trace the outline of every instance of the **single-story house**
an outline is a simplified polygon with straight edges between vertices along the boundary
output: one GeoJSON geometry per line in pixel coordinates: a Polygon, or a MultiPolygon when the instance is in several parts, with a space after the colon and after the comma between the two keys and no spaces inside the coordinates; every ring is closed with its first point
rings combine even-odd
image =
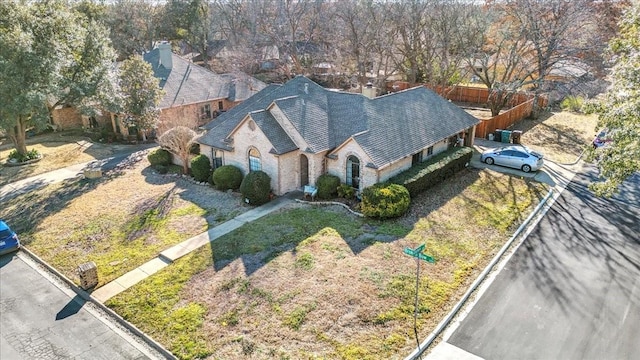
{"type": "Polygon", "coordinates": [[[322,87],[303,76],[298,76],[282,85],[270,85],[252,97],[205,125],[206,132],[195,140],[200,144],[201,153],[209,157],[214,168],[223,165],[234,165],[246,173],[260,169],[270,175],[273,194],[280,195],[315,183],[319,176],[326,173],[336,175],[345,183],[359,190],[387,179],[436,154],[456,145],[472,145],[475,127],[480,120],[422,86],[374,98],[358,94],[332,91],[322,87]]]}
{"type": "MultiPolygon", "coordinates": [[[[159,79],[159,85],[165,92],[159,105],[160,111],[160,121],[167,119],[176,119],[195,120],[199,125],[203,125],[212,120],[219,114],[231,108],[265,88],[266,84],[244,73],[217,74],[173,53],[169,43],[161,43],[153,50],[143,55],[144,60],[152,66],[155,77],[159,79]]],[[[123,126],[118,114],[112,114],[112,123],[115,134],[129,135],[129,129],[123,126]]]]}

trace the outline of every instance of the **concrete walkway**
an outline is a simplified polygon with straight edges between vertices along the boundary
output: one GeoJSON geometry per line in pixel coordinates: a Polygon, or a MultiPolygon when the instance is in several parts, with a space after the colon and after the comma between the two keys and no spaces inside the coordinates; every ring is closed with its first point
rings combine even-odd
{"type": "Polygon", "coordinates": [[[302,197],[302,192],[291,192],[268,203],[250,210],[207,231],[184,241],[163,251],[155,258],[97,289],[90,294],[97,300],[102,303],[131,287],[143,280],[159,271],[178,259],[199,248],[206,245],[220,237],[233,231],[248,223],[280,209],[302,197]]]}

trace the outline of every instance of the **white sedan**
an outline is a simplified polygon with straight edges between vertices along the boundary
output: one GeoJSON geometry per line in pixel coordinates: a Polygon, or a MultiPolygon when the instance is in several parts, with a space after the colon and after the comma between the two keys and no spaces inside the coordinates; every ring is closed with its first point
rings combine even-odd
{"type": "Polygon", "coordinates": [[[502,148],[490,149],[483,152],[480,159],[483,162],[490,165],[494,164],[519,169],[525,172],[536,171],[542,168],[543,164],[543,155],[529,149],[523,146],[508,146],[502,148]]]}

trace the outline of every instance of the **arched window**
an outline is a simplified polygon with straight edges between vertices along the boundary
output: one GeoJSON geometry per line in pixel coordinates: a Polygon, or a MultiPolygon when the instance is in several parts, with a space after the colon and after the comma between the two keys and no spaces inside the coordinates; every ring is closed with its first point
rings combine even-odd
{"type": "Polygon", "coordinates": [[[252,147],[249,151],[249,170],[252,171],[260,171],[261,169],[261,159],[260,154],[258,150],[252,147]]]}
{"type": "Polygon", "coordinates": [[[354,156],[350,156],[347,158],[346,173],[346,178],[345,180],[347,185],[349,185],[354,188],[359,189],[360,181],[360,162],[358,158],[354,156]]]}

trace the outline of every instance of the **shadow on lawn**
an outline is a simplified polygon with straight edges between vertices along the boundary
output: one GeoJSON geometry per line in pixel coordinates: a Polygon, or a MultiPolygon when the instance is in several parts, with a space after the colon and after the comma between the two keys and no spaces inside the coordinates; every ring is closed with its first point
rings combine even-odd
{"type": "Polygon", "coordinates": [[[131,165],[131,155],[122,155],[117,158],[99,161],[89,165],[85,168],[103,167],[103,176],[96,179],[87,179],[78,176],[58,182],[54,191],[47,187],[52,181],[40,180],[34,180],[14,193],[6,194],[2,199],[3,206],[0,212],[0,217],[11,223],[12,228],[21,236],[21,242],[27,246],[31,241],[29,234],[38,227],[42,220],[66,207],[69,203],[78,197],[95,189],[101,185],[114,180],[123,174],[131,165]]]}
{"type": "MultiPolygon", "coordinates": [[[[283,253],[289,252],[295,257],[295,261],[305,262],[303,251],[301,255],[300,245],[306,243],[315,236],[339,236],[346,247],[334,251],[348,251],[355,256],[376,243],[391,243],[404,238],[411,232],[420,220],[442,207],[469,187],[478,181],[480,170],[468,169],[457,174],[451,179],[412,199],[410,210],[401,218],[381,221],[354,216],[338,205],[327,207],[299,207],[287,208],[246,224],[210,242],[215,270],[219,271],[238,259],[242,261],[245,274],[250,275],[283,253]]],[[[474,207],[475,214],[482,211],[495,211],[487,203],[498,203],[502,201],[519,201],[519,196],[515,183],[515,177],[508,177],[507,183],[495,184],[490,171],[488,177],[484,182],[483,196],[489,196],[486,204],[480,198],[461,195],[465,206],[474,207]],[[505,200],[505,192],[510,199],[505,200]]],[[[531,207],[524,209],[508,209],[513,221],[512,226],[520,223],[530,213],[531,207]]],[[[531,201],[539,200],[547,193],[541,189],[533,193],[531,201]]],[[[272,206],[283,199],[279,199],[264,206],[272,206]]],[[[406,244],[414,247],[422,243],[406,244]]]]}

